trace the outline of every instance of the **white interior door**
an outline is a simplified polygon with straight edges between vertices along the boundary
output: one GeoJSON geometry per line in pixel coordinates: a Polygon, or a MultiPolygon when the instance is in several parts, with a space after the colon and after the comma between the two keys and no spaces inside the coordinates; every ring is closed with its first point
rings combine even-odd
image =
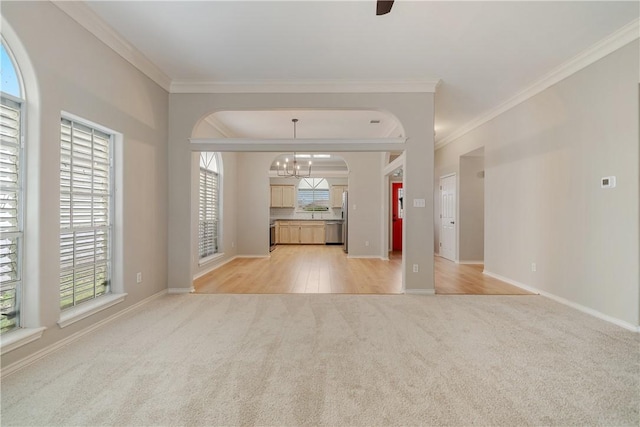
{"type": "Polygon", "coordinates": [[[441,177],[440,181],[441,203],[441,215],[440,250],[439,249],[440,256],[450,260],[455,261],[456,253],[456,175],[448,175],[450,176],[441,177]]]}

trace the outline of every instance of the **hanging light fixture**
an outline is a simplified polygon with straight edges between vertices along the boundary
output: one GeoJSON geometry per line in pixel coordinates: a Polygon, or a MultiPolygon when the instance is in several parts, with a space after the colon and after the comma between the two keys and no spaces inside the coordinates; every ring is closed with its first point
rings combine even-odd
{"type": "MultiPolygon", "coordinates": [[[[276,162],[277,172],[277,176],[300,178],[311,177],[311,166],[313,162],[309,161],[307,166],[306,171],[302,170],[300,165],[297,160],[297,156],[295,150],[293,153],[293,158],[291,163],[287,157],[282,165],[280,161],[276,162]]],[[[294,141],[296,138],[296,127],[298,120],[297,118],[292,119],[293,125],[293,135],[294,141]]]]}

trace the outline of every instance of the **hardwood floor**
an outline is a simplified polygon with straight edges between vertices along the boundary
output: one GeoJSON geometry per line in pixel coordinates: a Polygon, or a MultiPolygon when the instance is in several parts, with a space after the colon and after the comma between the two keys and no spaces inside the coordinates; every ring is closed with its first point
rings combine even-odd
{"type": "Polygon", "coordinates": [[[278,245],[269,258],[238,258],[194,281],[195,293],[335,293],[358,294],[395,294],[402,293],[401,280],[401,257],[391,256],[389,262],[378,259],[348,259],[341,246],[325,245],[278,245]]]}
{"type": "MultiPolygon", "coordinates": [[[[194,281],[195,293],[249,293],[253,294],[292,293],[394,294],[402,293],[401,275],[402,255],[399,251],[390,253],[389,262],[378,259],[348,259],[341,246],[317,245],[278,245],[269,258],[238,258],[205,275],[194,281]]],[[[437,294],[530,294],[528,292],[493,278],[483,275],[481,265],[460,265],[439,257],[435,257],[435,278],[437,294]]]]}
{"type": "Polygon", "coordinates": [[[522,289],[483,274],[483,264],[474,265],[464,264],[459,264],[441,257],[434,257],[435,281],[436,294],[485,295],[532,295],[532,293],[522,289]]]}

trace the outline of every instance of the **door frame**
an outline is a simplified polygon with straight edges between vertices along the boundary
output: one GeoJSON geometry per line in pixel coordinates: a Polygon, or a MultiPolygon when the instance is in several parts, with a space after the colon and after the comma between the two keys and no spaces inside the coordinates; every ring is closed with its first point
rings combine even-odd
{"type": "MultiPolygon", "coordinates": [[[[455,222],[458,222],[459,212],[458,213],[459,203],[458,197],[459,197],[457,173],[455,172],[440,176],[439,181],[439,209],[438,222],[439,226],[438,243],[438,256],[447,259],[446,257],[442,256],[440,249],[442,245],[442,208],[443,210],[442,201],[442,181],[448,178],[455,177],[455,190],[454,203],[455,201],[454,218],[455,222]]],[[[454,224],[453,252],[453,259],[449,259],[454,262],[458,262],[458,236],[459,224],[454,224]]]]}
{"type": "Polygon", "coordinates": [[[392,217],[390,227],[390,248],[393,252],[397,250],[402,251],[403,241],[403,236],[402,230],[404,226],[403,215],[397,219],[402,220],[401,226],[398,237],[393,229],[397,228],[395,226],[396,217],[395,219],[393,213],[398,208],[396,204],[396,187],[399,187],[398,190],[403,190],[404,186],[402,181],[391,181],[391,194],[390,196],[391,208],[390,208],[392,217]],[[395,241],[399,238],[401,244],[399,249],[395,249],[395,241]]]}

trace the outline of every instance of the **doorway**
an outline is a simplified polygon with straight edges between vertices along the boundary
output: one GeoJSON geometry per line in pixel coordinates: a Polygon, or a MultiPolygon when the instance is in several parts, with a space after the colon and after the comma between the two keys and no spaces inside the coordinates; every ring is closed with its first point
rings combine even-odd
{"type": "Polygon", "coordinates": [[[440,177],[440,214],[441,222],[439,256],[452,261],[456,261],[457,246],[456,231],[456,186],[457,178],[455,174],[440,177]]]}
{"type": "Polygon", "coordinates": [[[392,185],[392,252],[401,252],[403,243],[402,236],[404,211],[403,182],[393,182],[392,185]]]}

